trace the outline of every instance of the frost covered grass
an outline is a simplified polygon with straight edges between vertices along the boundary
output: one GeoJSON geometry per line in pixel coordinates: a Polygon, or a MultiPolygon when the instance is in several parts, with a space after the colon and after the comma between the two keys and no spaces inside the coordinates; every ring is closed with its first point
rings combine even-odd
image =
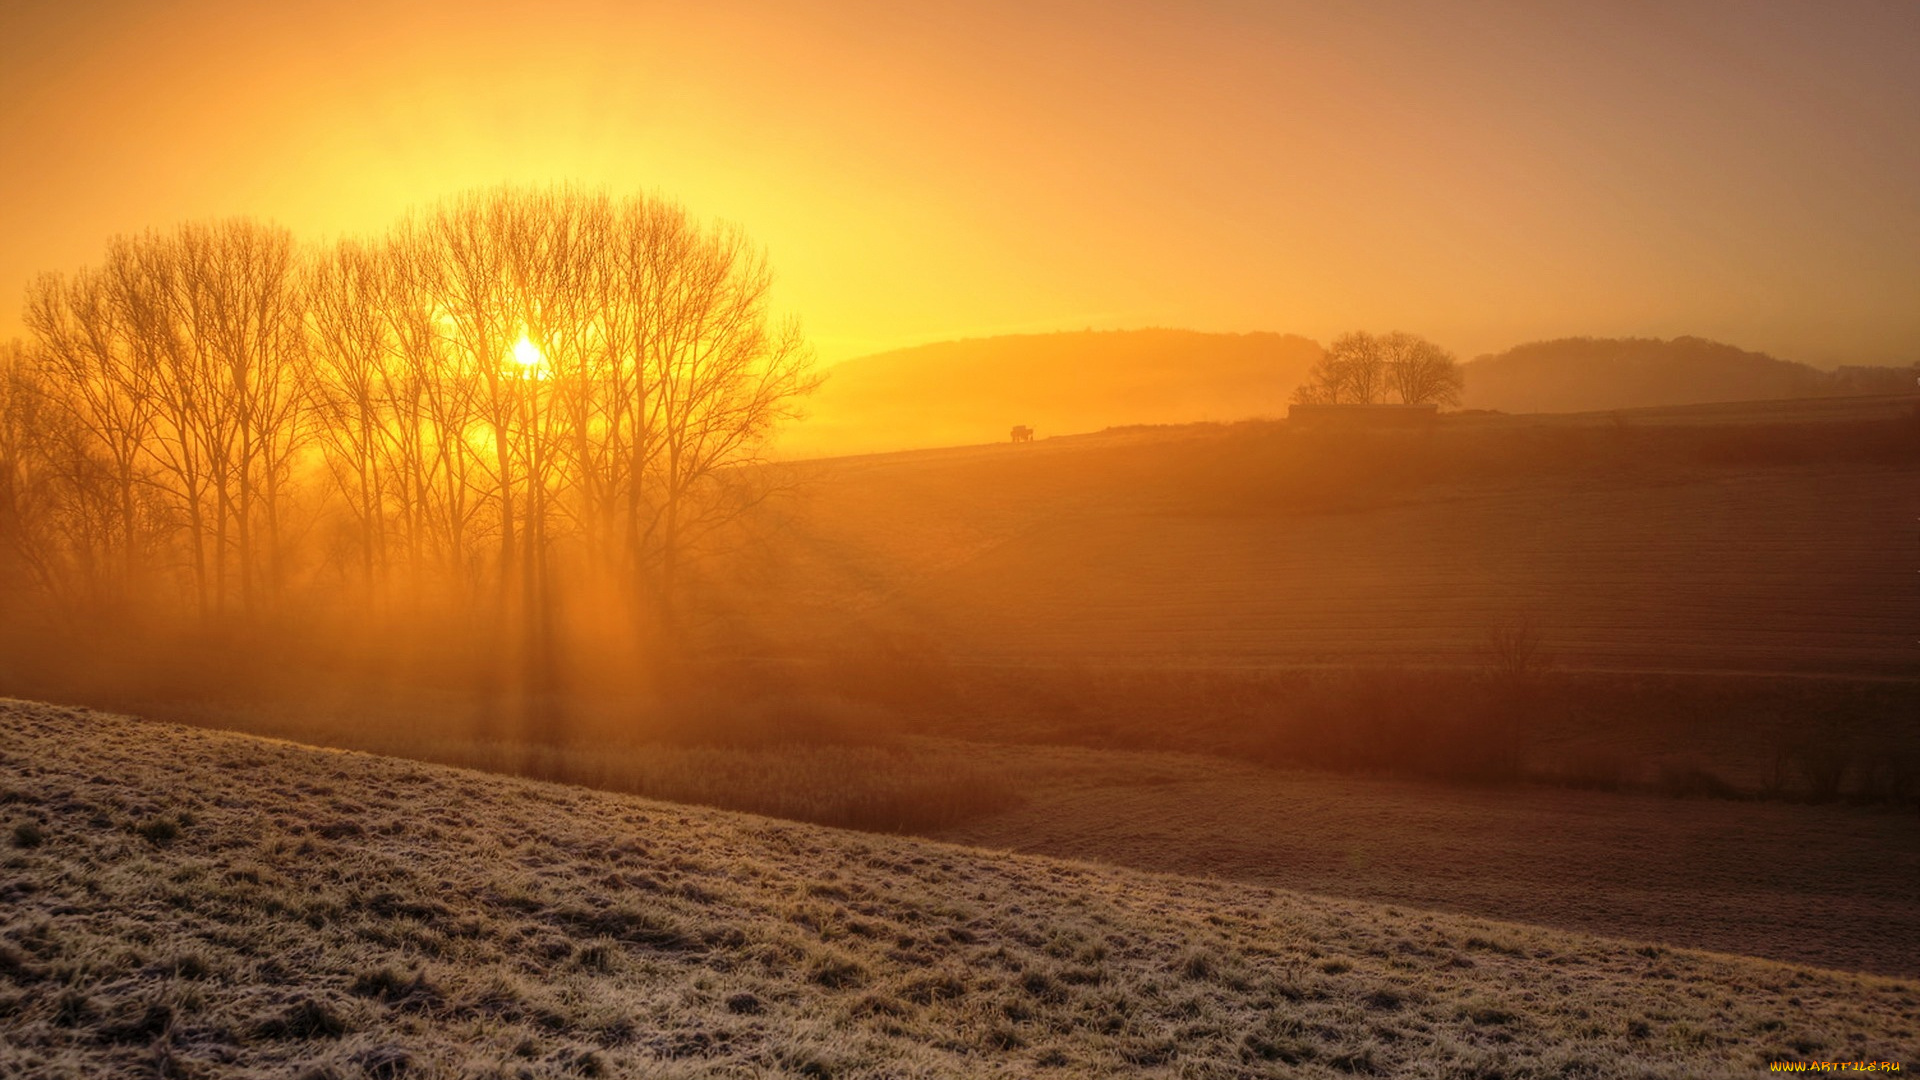
{"type": "Polygon", "coordinates": [[[1261,886],[1147,874],[662,804],[640,798],[41,705],[0,704],[0,1074],[25,1077],[888,1076],[1747,1076],[1773,1058],[1920,1059],[1920,988],[1907,982],[1314,897],[1261,886]]]}

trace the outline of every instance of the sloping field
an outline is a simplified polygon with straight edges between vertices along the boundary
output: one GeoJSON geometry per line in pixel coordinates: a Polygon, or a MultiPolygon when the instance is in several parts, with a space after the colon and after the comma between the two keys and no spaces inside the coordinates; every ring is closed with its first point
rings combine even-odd
{"type": "Polygon", "coordinates": [[[1322,354],[1319,345],[1301,337],[1271,333],[1224,334],[1162,329],[1020,335],[944,342],[848,360],[827,369],[825,383],[806,403],[803,419],[780,432],[778,446],[789,457],[976,443],[1005,438],[1014,424],[1033,426],[1043,435],[1093,431],[1117,424],[1169,424],[1285,415],[1288,396],[1322,354]]]}
{"type": "Polygon", "coordinates": [[[1547,420],[1462,418],[1427,436],[1314,438],[1277,425],[1173,429],[1011,446],[854,459],[818,465],[787,568],[803,603],[786,617],[809,632],[867,626],[928,637],[955,656],[1013,661],[1203,662],[1253,664],[1467,664],[1490,628],[1531,617],[1565,668],[1914,675],[1913,612],[1920,609],[1920,575],[1913,574],[1910,493],[1920,488],[1920,431],[1901,413],[1910,403],[1881,401],[1721,407],[1547,420]]]}
{"type": "Polygon", "coordinates": [[[1830,967],[1920,977],[1920,820],[1911,807],[1871,808],[1695,799],[1537,787],[1501,789],[1259,768],[1210,757],[1023,747],[972,750],[967,765],[1017,778],[1025,801],[935,833],[956,842],[1437,909],[1830,967]]]}
{"type": "Polygon", "coordinates": [[[6,826],[0,933],[0,1073],[10,1076],[1078,1076],[1739,1076],[1777,1059],[1916,1060],[1920,995],[1911,983],[1325,899],[1263,887],[1159,876],[830,830],[46,706],[8,703],[0,713],[0,803],[6,826]]]}
{"type": "Polygon", "coordinates": [[[921,604],[997,629],[975,647],[1007,655],[1086,653],[1111,657],[1172,659],[1191,656],[1316,663],[1469,662],[1487,629],[1524,613],[1540,621],[1567,664],[1600,668],[1866,671],[1912,669],[1913,588],[1897,575],[1903,512],[1887,494],[1910,476],[1812,467],[1705,476],[1660,486],[1600,484],[1570,490],[1548,483],[1498,492],[1455,492],[1352,513],[1225,518],[1134,515],[1048,524],[928,582],[921,604]],[[1017,599],[994,586],[1011,580],[1027,584],[1017,599]]]}

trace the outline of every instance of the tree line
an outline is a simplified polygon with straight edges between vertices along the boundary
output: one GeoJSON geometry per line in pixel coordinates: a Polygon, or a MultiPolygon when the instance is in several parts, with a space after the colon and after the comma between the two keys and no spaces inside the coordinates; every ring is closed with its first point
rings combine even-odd
{"type": "Polygon", "coordinates": [[[1465,378],[1455,355],[1420,336],[1398,331],[1380,335],[1363,332],[1349,332],[1334,340],[1308,374],[1308,380],[1294,392],[1294,400],[1301,404],[1386,404],[1390,396],[1405,404],[1459,405],[1465,378]]]}
{"type": "Polygon", "coordinates": [[[672,201],[564,190],[502,189],[466,195],[408,215],[380,236],[310,247],[276,226],[238,219],[116,238],[96,266],[38,277],[25,300],[26,338],[0,350],[0,555],[11,592],[64,619],[178,610],[207,623],[273,616],[297,598],[333,597],[394,612],[480,613],[538,623],[564,581],[613,591],[637,617],[670,627],[687,565],[706,536],[766,493],[753,468],[771,431],[818,382],[797,324],[772,314],[766,257],[737,228],[703,225],[672,201]]]}

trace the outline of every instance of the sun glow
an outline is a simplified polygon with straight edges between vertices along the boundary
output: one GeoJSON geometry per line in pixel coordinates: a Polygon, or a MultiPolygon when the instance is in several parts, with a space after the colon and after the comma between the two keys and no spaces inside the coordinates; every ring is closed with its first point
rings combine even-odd
{"type": "Polygon", "coordinates": [[[534,377],[544,377],[546,370],[546,358],[542,350],[523,334],[511,349],[511,358],[524,374],[534,377]]]}

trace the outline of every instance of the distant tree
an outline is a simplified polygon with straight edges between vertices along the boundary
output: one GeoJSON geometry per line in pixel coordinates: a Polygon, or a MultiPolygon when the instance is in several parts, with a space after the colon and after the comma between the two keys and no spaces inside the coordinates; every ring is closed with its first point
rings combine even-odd
{"type": "Polygon", "coordinates": [[[1296,401],[1305,404],[1372,404],[1378,400],[1385,386],[1385,364],[1378,338],[1365,332],[1352,332],[1335,339],[1309,373],[1308,382],[1294,392],[1296,401]]]}
{"type": "Polygon", "coordinates": [[[1336,338],[1309,373],[1307,382],[1294,391],[1294,401],[1303,404],[1376,404],[1392,392],[1405,404],[1458,404],[1463,384],[1461,369],[1452,354],[1421,337],[1398,331],[1384,335],[1353,331],[1336,338]]]}
{"type": "Polygon", "coordinates": [[[1457,359],[1449,352],[1434,343],[1416,335],[1396,331],[1379,339],[1389,386],[1405,404],[1458,405],[1464,385],[1463,373],[1457,359]]]}

